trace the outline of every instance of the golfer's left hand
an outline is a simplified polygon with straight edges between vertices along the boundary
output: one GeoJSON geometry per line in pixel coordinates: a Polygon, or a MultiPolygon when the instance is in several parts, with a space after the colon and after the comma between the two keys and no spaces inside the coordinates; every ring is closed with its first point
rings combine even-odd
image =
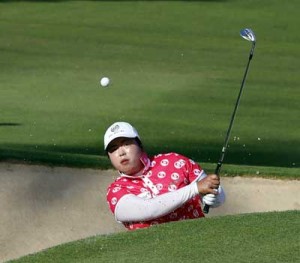
{"type": "Polygon", "coordinates": [[[220,179],[217,175],[213,174],[209,174],[211,175],[207,175],[206,177],[199,181],[197,183],[198,190],[201,195],[212,194],[217,194],[218,192],[217,190],[220,184],[220,179]]]}

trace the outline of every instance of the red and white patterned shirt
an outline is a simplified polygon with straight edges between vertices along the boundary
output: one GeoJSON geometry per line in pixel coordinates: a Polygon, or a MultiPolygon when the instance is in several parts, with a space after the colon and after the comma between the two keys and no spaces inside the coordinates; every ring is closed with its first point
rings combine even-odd
{"type": "MultiPolygon", "coordinates": [[[[107,202],[112,212],[114,213],[118,202],[122,197],[129,194],[133,194],[142,198],[147,199],[154,198],[159,195],[166,193],[175,191],[189,184],[197,179],[201,174],[202,168],[192,160],[182,155],[175,153],[169,153],[165,154],[160,154],[150,158],[149,159],[145,153],[140,160],[146,165],[142,175],[136,176],[130,176],[122,174],[108,187],[107,196],[107,202]]],[[[141,228],[148,227],[152,225],[175,221],[204,217],[201,206],[201,200],[199,195],[197,195],[184,204],[169,214],[153,220],[138,222],[122,222],[126,228],[131,230],[141,228]]]]}

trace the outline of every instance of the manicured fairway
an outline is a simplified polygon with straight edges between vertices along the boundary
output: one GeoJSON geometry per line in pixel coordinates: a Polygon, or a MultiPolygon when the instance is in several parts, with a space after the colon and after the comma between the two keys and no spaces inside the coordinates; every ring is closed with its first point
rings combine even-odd
{"type": "Polygon", "coordinates": [[[257,45],[235,122],[225,163],[237,165],[250,165],[295,168],[299,167],[300,146],[299,141],[299,66],[299,1],[294,0],[284,3],[278,0],[258,1],[72,1],[45,2],[39,1],[17,2],[1,1],[0,6],[0,49],[1,53],[0,70],[0,160],[13,159],[59,165],[109,167],[108,162],[102,150],[102,137],[105,130],[112,122],[119,120],[132,122],[139,130],[146,149],[151,154],[159,152],[175,151],[187,155],[199,162],[213,166],[218,159],[235,101],[241,82],[251,45],[239,36],[240,28],[251,27],[257,35],[257,45]],[[111,77],[112,85],[104,90],[99,85],[99,79],[103,76],[111,77]]]}

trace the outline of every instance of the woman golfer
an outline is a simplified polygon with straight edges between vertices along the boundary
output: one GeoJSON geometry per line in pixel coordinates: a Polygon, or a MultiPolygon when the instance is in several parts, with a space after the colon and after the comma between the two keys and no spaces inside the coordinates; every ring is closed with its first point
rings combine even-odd
{"type": "Polygon", "coordinates": [[[220,185],[220,180],[218,176],[213,174],[207,175],[197,163],[181,154],[173,153],[159,154],[150,158],[144,150],[138,133],[135,128],[128,123],[124,122],[116,122],[109,127],[105,133],[104,138],[104,147],[109,157],[112,164],[119,172],[119,177],[108,187],[107,196],[107,202],[117,221],[123,223],[126,228],[131,230],[148,227],[153,225],[175,221],[204,217],[202,210],[202,205],[207,204],[213,208],[219,206],[225,202],[225,195],[224,191],[220,185]]]}

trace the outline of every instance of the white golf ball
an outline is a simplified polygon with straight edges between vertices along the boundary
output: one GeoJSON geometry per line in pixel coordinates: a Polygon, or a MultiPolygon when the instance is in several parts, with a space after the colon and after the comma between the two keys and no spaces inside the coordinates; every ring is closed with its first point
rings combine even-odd
{"type": "Polygon", "coordinates": [[[102,79],[101,77],[100,83],[102,87],[107,87],[109,85],[110,81],[111,80],[107,77],[103,77],[102,79]]]}

